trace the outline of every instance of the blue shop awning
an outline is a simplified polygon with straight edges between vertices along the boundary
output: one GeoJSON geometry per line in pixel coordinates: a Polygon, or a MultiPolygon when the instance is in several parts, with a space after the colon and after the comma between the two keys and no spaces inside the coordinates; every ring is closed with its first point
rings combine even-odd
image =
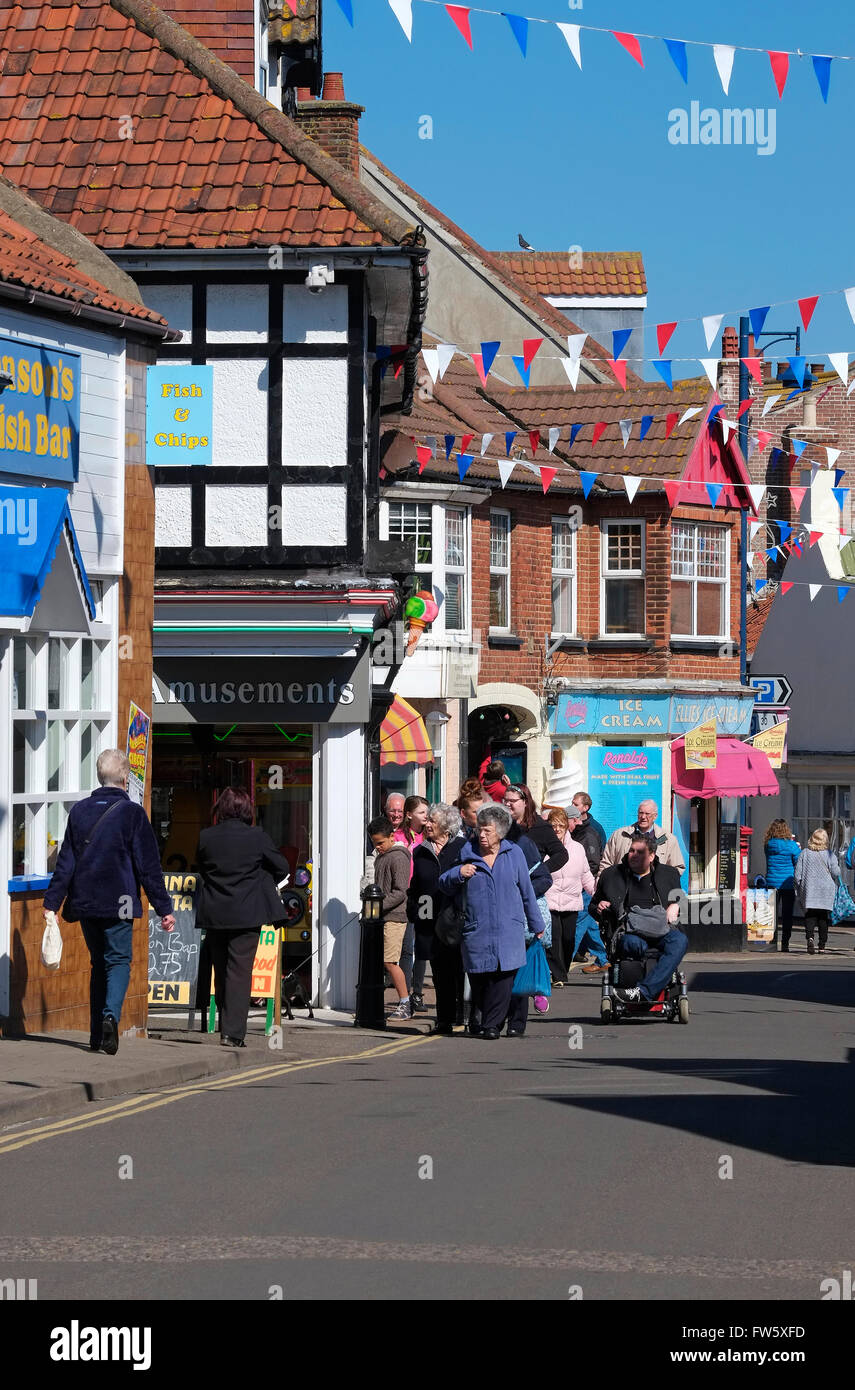
{"type": "Polygon", "coordinates": [[[0,486],[0,629],[15,631],[61,629],[86,632],[95,616],[96,607],[85,570],[70,514],[68,490],[60,488],[0,486]]]}

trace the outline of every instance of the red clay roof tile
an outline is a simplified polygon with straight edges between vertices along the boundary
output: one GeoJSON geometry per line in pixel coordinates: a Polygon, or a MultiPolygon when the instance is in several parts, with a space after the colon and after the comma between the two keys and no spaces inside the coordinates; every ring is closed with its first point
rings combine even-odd
{"type": "Polygon", "coordinates": [[[568,252],[521,252],[492,252],[493,257],[541,296],[595,297],[602,296],[629,297],[646,295],[647,287],[641,252],[582,252],[582,266],[578,269],[568,252]]]}

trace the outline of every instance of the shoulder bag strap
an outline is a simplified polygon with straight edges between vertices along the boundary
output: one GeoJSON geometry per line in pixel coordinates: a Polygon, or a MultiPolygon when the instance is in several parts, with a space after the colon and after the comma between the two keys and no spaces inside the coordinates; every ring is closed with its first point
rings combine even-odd
{"type": "Polygon", "coordinates": [[[85,858],[97,830],[108,817],[120,806],[125,804],[117,801],[103,813],[99,817],[93,826],[87,838],[84,842],[80,852],[75,861],[75,871],[85,858]]]}

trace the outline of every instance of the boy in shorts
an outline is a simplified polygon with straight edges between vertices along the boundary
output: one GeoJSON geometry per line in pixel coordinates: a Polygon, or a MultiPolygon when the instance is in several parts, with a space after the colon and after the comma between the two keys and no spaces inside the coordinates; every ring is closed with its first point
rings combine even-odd
{"type": "Polygon", "coordinates": [[[406,902],[411,876],[411,854],[407,846],[395,841],[393,826],[386,816],[381,815],[369,822],[368,833],[377,854],[374,877],[375,885],[384,893],[381,911],[384,935],[384,963],[400,1001],[391,1016],[397,1019],[409,1019],[414,1015],[405,976],[399,964],[407,922],[407,909],[406,902]]]}

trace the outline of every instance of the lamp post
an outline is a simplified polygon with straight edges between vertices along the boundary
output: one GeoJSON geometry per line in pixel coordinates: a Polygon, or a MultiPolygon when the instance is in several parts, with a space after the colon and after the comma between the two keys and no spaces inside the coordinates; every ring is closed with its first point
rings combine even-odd
{"type": "Polygon", "coordinates": [[[373,1029],[385,1030],[386,1024],[384,1003],[383,962],[383,930],[381,916],[383,892],[376,884],[371,884],[361,891],[362,904],[359,965],[359,973],[357,986],[355,1026],[373,1029]]]}

